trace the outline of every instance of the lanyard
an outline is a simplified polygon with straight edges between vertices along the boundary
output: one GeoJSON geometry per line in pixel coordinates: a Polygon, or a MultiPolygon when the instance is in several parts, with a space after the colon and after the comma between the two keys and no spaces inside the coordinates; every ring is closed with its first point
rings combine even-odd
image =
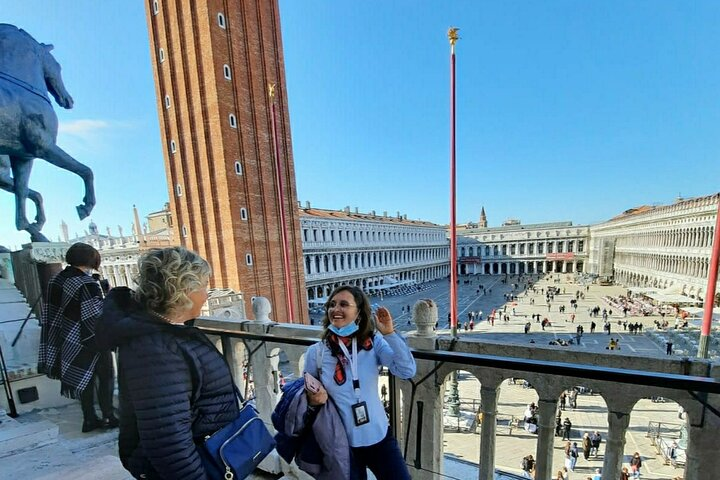
{"type": "Polygon", "coordinates": [[[352,357],[349,353],[348,350],[343,341],[339,339],[338,343],[345,356],[348,360],[350,364],[352,374],[352,378],[353,386],[358,402],[360,401],[360,383],[358,374],[357,355],[358,357],[357,346],[357,338],[353,336],[352,343],[352,357]]]}

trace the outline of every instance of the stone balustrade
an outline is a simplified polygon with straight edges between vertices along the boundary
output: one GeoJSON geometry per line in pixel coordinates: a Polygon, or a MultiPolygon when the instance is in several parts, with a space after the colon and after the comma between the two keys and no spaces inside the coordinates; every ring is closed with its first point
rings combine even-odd
{"type": "MultiPolygon", "coordinates": [[[[637,401],[649,397],[666,397],[678,402],[687,413],[688,446],[684,480],[716,480],[720,471],[720,456],[716,455],[717,432],[720,427],[720,365],[699,359],[669,357],[660,359],[555,349],[536,345],[482,342],[482,336],[456,340],[446,335],[438,335],[431,329],[437,318],[437,308],[431,299],[414,304],[413,316],[418,330],[406,336],[418,363],[417,375],[409,381],[394,379],[390,382],[391,423],[414,479],[422,480],[436,478],[434,472],[443,472],[443,410],[446,377],[459,369],[469,372],[479,380],[483,420],[480,433],[479,480],[494,479],[496,422],[499,388],[506,378],[523,378],[529,380],[539,397],[536,479],[551,479],[554,429],[558,398],[564,390],[583,385],[601,393],[608,407],[608,426],[603,468],[603,480],[619,479],[631,411],[637,401]]],[[[296,378],[302,373],[306,347],[320,337],[319,327],[275,323],[267,319],[267,315],[255,315],[265,321],[229,321],[211,318],[200,318],[195,323],[221,346],[241,390],[246,388],[243,372],[245,360],[253,374],[257,406],[263,419],[270,425],[270,415],[280,395],[278,384],[280,351],[284,353],[296,378]]],[[[273,456],[260,465],[269,471],[302,475],[273,456]]]]}

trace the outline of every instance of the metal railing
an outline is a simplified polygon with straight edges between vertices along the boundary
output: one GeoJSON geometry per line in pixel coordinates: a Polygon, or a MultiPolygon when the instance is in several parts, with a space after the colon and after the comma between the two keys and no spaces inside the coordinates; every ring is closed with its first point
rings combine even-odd
{"type": "MultiPolygon", "coordinates": [[[[419,372],[414,379],[401,382],[389,374],[389,413],[393,432],[403,443],[414,442],[409,436],[411,425],[423,416],[421,411],[414,412],[415,396],[419,386],[425,382],[438,381],[438,374],[442,379],[448,370],[470,370],[500,373],[503,378],[522,377],[524,373],[530,378],[546,377],[550,379],[571,378],[587,380],[593,387],[611,384],[618,384],[619,393],[630,391],[638,392],[638,398],[654,395],[665,395],[674,391],[696,403],[702,409],[702,418],[713,418],[712,424],[716,424],[720,414],[715,395],[720,394],[720,379],[708,376],[715,373],[710,362],[686,359],[675,361],[669,371],[653,371],[585,363],[572,363],[562,361],[451,351],[463,342],[437,336],[435,344],[446,350],[431,350],[411,348],[411,353],[418,362],[419,372]],[[393,419],[400,419],[399,411],[409,406],[411,410],[402,412],[402,425],[393,425],[393,419]],[[402,404],[398,393],[400,384],[404,390],[402,404]]],[[[267,344],[270,350],[282,349],[282,345],[306,347],[318,342],[319,338],[306,336],[318,334],[319,330],[304,326],[271,323],[247,327],[255,332],[244,331],[245,326],[235,325],[229,331],[219,322],[209,319],[199,322],[198,327],[208,335],[221,337],[223,350],[230,363],[236,363],[231,339],[242,342],[251,355],[259,349],[262,344],[267,344]],[[298,336],[290,336],[272,333],[258,333],[262,331],[289,331],[298,336]]],[[[496,417],[496,434],[509,433],[521,425],[512,418],[507,419],[499,413],[496,417]]],[[[432,472],[434,478],[441,474],[433,472],[417,462],[417,453],[412,453],[416,456],[415,464],[407,463],[417,471],[432,472]]],[[[287,348],[287,352],[293,351],[291,357],[299,361],[301,355],[297,348],[287,348]]],[[[649,362],[638,361],[638,365],[653,368],[649,362]]],[[[703,457],[696,457],[695,462],[704,462],[703,457]]],[[[479,404],[470,402],[476,412],[479,404]]],[[[557,352],[549,351],[550,359],[557,352]]],[[[586,362],[593,361],[593,357],[587,357],[586,362]]]]}
{"type": "MultiPolygon", "coordinates": [[[[720,411],[707,404],[701,396],[708,394],[720,394],[720,379],[693,375],[687,375],[622,368],[616,368],[594,365],[530,359],[442,350],[430,350],[410,349],[415,359],[456,364],[482,367],[505,370],[510,370],[550,375],[546,372],[553,372],[551,376],[566,376],[633,385],[641,385],[690,392],[694,398],[710,408],[715,415],[720,416],[720,411]]],[[[283,344],[309,346],[319,341],[319,338],[285,336],[273,334],[226,330],[201,326],[200,330],[207,334],[233,338],[283,344]]]]}

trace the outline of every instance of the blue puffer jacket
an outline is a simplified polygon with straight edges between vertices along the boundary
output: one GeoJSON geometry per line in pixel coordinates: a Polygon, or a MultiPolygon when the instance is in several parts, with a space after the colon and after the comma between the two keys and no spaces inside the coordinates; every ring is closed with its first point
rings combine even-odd
{"type": "Polygon", "coordinates": [[[146,313],[132,298],[130,289],[114,288],[106,298],[103,308],[103,315],[96,325],[97,343],[108,349],[118,347],[118,376],[120,403],[119,455],[124,467],[136,478],[163,479],[203,480],[207,478],[196,445],[206,435],[213,433],[235,419],[239,412],[228,366],[213,344],[196,328],[180,325],[172,325],[146,313]]]}
{"type": "Polygon", "coordinates": [[[350,464],[351,460],[349,443],[340,416],[334,403],[331,399],[320,408],[313,421],[307,417],[307,400],[304,391],[304,380],[300,378],[285,385],[282,396],[271,417],[274,426],[277,431],[275,438],[277,452],[289,463],[294,459],[299,468],[317,479],[326,480],[339,480],[350,479],[350,464]]]}

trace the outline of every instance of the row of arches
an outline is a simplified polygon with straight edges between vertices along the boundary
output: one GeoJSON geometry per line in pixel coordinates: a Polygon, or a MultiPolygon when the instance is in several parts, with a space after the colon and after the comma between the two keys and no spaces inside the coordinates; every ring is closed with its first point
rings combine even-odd
{"type": "Polygon", "coordinates": [[[308,300],[322,299],[327,298],[334,289],[342,285],[350,285],[357,286],[367,293],[370,293],[384,289],[389,289],[404,284],[418,284],[428,282],[442,278],[446,278],[449,274],[449,267],[447,264],[432,266],[413,270],[405,271],[391,276],[395,282],[391,283],[387,280],[387,276],[382,276],[374,273],[370,276],[361,276],[342,281],[338,280],[307,287],[308,300]]]}
{"type": "Polygon", "coordinates": [[[369,268],[395,267],[422,262],[433,262],[447,260],[448,256],[447,248],[442,247],[426,248],[356,252],[304,254],[305,275],[310,275],[322,273],[332,273],[336,275],[351,274],[353,270],[369,268]]]}
{"type": "Polygon", "coordinates": [[[584,240],[565,240],[555,240],[557,241],[537,242],[524,242],[489,244],[483,244],[475,246],[459,246],[458,253],[460,257],[486,256],[529,255],[552,253],[563,253],[584,252],[585,244],[584,240]]]}
{"type": "Polygon", "coordinates": [[[684,247],[709,248],[712,246],[714,231],[714,227],[710,226],[704,226],[700,227],[678,228],[662,231],[653,231],[638,233],[634,233],[631,235],[617,238],[617,245],[621,247],[656,247],[660,248],[669,247],[684,247]]]}
{"type": "Polygon", "coordinates": [[[444,232],[437,232],[417,231],[417,229],[408,230],[378,230],[376,226],[365,226],[352,224],[352,228],[317,228],[313,227],[303,228],[303,241],[307,243],[312,242],[357,242],[365,243],[382,241],[396,243],[404,243],[411,242],[416,243],[441,242],[445,240],[444,232]]]}
{"type": "Polygon", "coordinates": [[[537,261],[515,262],[491,262],[483,260],[475,263],[459,263],[458,268],[458,273],[462,275],[474,274],[487,275],[510,274],[510,275],[527,274],[554,273],[582,273],[584,266],[584,262],[579,260],[571,261],[537,261]]]}
{"type": "Polygon", "coordinates": [[[619,270],[621,269],[634,270],[642,270],[686,276],[696,278],[707,278],[709,270],[709,257],[698,257],[686,255],[673,255],[646,253],[627,253],[616,251],[615,256],[615,268],[619,270]]]}
{"type": "Polygon", "coordinates": [[[134,280],[139,273],[137,262],[132,261],[125,264],[101,264],[100,269],[99,270],[102,278],[107,279],[111,287],[127,286],[132,288],[135,284],[134,280]]]}
{"type": "Polygon", "coordinates": [[[593,472],[595,468],[612,471],[612,460],[619,457],[620,464],[629,468],[629,460],[636,450],[646,462],[654,460],[658,454],[652,442],[659,442],[652,425],[664,429],[665,442],[678,441],[682,449],[687,448],[687,419],[678,403],[668,398],[656,397],[639,399],[629,408],[626,426],[619,422],[610,424],[608,402],[605,396],[613,392],[594,392],[587,386],[567,385],[564,406],[560,399],[543,401],[536,390],[523,379],[505,377],[498,388],[484,385],[470,372],[461,370],[446,374],[441,392],[443,398],[443,443],[446,455],[477,463],[488,461],[499,470],[522,475],[521,459],[531,453],[536,461],[549,462],[544,469],[553,475],[565,465],[564,434],[556,435],[555,428],[559,417],[562,425],[566,418],[570,420],[569,442],[577,442],[579,453],[577,470],[593,472]],[[545,443],[539,434],[530,432],[524,428],[526,411],[531,404],[537,407],[537,425],[551,428],[554,434],[550,443],[545,443]],[[581,448],[585,432],[591,435],[597,431],[602,439],[597,456],[590,455],[586,461],[581,448]],[[485,422],[494,422],[491,445],[482,446],[485,422]],[[571,390],[576,390],[574,408],[571,408],[570,395],[571,390]],[[652,412],[652,421],[648,423],[648,412],[652,412]]]}
{"type": "MultiPolygon", "coordinates": [[[[676,282],[670,279],[662,278],[625,269],[620,269],[615,272],[616,281],[624,285],[630,286],[651,287],[663,290],[676,286],[676,282]]],[[[704,300],[704,295],[705,291],[704,286],[684,283],[677,288],[678,293],[685,295],[691,298],[695,298],[701,301],[704,300]]],[[[720,292],[716,296],[715,305],[720,305],[720,292]]]]}

